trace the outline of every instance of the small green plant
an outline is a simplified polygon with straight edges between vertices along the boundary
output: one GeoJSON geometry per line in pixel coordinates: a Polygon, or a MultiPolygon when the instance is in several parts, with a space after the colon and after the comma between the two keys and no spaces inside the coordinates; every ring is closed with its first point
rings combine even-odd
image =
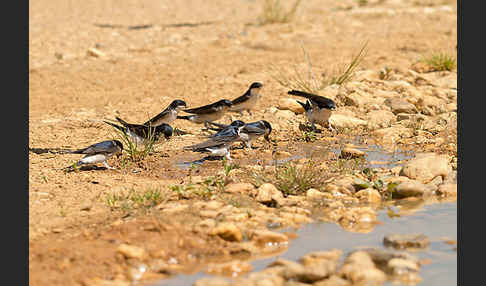
{"type": "Polygon", "coordinates": [[[119,194],[115,193],[107,194],[105,198],[106,205],[111,208],[120,208],[125,211],[132,209],[142,208],[147,209],[151,208],[162,202],[163,198],[161,191],[157,189],[149,188],[144,191],[138,191],[131,189],[128,194],[119,194]]]}
{"type": "Polygon", "coordinates": [[[304,131],[303,130],[301,139],[306,142],[314,142],[317,138],[316,133],[313,131],[304,131]]]}
{"type": "Polygon", "coordinates": [[[273,175],[269,175],[252,172],[250,177],[253,181],[253,184],[258,187],[264,183],[271,183],[286,196],[291,195],[299,195],[311,188],[320,188],[322,185],[325,179],[314,166],[315,164],[312,160],[302,165],[297,165],[291,162],[286,163],[282,165],[276,165],[273,175]]]}
{"type": "Polygon", "coordinates": [[[330,170],[335,173],[344,174],[355,174],[355,172],[358,172],[363,170],[364,168],[365,160],[364,158],[360,158],[348,159],[340,158],[334,163],[330,164],[330,170]]]}
{"type": "Polygon", "coordinates": [[[448,54],[443,52],[438,52],[440,53],[436,53],[426,56],[425,56],[419,61],[421,61],[427,64],[431,69],[431,71],[449,71],[453,70],[456,66],[456,61],[454,57],[448,54]]]}
{"type": "Polygon", "coordinates": [[[286,23],[291,21],[294,17],[298,7],[302,0],[296,0],[288,11],[282,6],[282,1],[278,0],[264,0],[263,7],[263,11],[260,17],[259,22],[263,25],[267,24],[280,23],[286,23]]]}
{"type": "Polygon", "coordinates": [[[351,80],[357,67],[358,67],[364,58],[367,52],[366,48],[368,43],[367,41],[355,56],[353,57],[349,63],[340,66],[330,71],[325,71],[321,73],[321,78],[316,80],[310,59],[302,43],[301,45],[309,71],[309,77],[305,76],[302,72],[298,70],[297,66],[294,66],[294,73],[290,75],[283,71],[279,68],[274,66],[270,68],[273,72],[272,76],[281,86],[291,89],[301,90],[312,93],[316,93],[328,86],[333,84],[342,85],[351,80]]]}
{"type": "MultiPolygon", "coordinates": [[[[133,162],[137,162],[143,160],[146,156],[152,152],[155,144],[157,140],[156,141],[155,135],[152,128],[149,128],[148,131],[147,138],[140,147],[137,143],[132,140],[125,130],[126,129],[120,130],[114,127],[117,137],[121,139],[124,146],[124,151],[129,155],[129,159],[133,162]]],[[[127,166],[130,164],[124,161],[123,166],[127,166]]]]}

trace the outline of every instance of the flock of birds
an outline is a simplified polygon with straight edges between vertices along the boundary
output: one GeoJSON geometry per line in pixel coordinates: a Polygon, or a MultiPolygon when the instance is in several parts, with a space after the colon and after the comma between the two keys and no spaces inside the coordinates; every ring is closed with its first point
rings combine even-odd
{"type": "MultiPolygon", "coordinates": [[[[253,82],[244,94],[233,100],[223,99],[210,104],[194,108],[188,109],[185,101],[179,99],[173,100],[166,109],[149,120],[141,124],[129,123],[116,116],[118,124],[108,121],[104,122],[127,134],[130,140],[136,145],[145,144],[150,140],[168,139],[175,133],[170,124],[177,119],[188,120],[194,123],[203,124],[207,130],[218,131],[200,143],[183,147],[183,149],[208,154],[208,157],[225,158],[231,160],[230,148],[234,142],[240,141],[245,143],[246,147],[251,148],[251,142],[262,136],[270,143],[269,137],[272,131],[272,126],[268,121],[263,120],[247,123],[240,120],[236,120],[227,125],[214,122],[220,119],[227,112],[238,112],[241,116],[245,110],[251,116],[253,109],[261,97],[262,84],[258,82],[253,82]],[[190,115],[179,115],[180,110],[190,115]]],[[[334,101],[328,98],[314,94],[296,90],[290,90],[288,94],[306,98],[306,103],[296,100],[304,109],[306,117],[311,124],[312,130],[319,132],[315,125],[328,126],[329,130],[333,130],[329,120],[332,111],[336,108],[334,101]]],[[[66,168],[78,167],[82,165],[102,163],[108,169],[115,169],[107,164],[107,160],[114,155],[120,156],[125,146],[118,140],[105,140],[82,149],[66,152],[69,153],[86,155],[72,166],[66,168]]]]}

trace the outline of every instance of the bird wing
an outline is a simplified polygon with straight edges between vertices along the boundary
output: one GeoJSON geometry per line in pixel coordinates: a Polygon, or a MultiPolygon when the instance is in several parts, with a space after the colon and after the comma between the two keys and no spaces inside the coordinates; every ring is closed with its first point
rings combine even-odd
{"type": "Polygon", "coordinates": [[[216,147],[236,141],[239,137],[239,135],[236,131],[235,129],[230,129],[227,134],[222,135],[218,136],[214,136],[207,140],[198,144],[193,145],[184,147],[184,149],[189,149],[193,150],[206,148],[211,147],[216,147]]]}
{"type": "Polygon", "coordinates": [[[216,126],[216,128],[209,128],[216,131],[220,131],[229,126],[230,126],[230,125],[218,123],[210,121],[208,121],[208,124],[211,125],[216,126]]]}
{"type": "Polygon", "coordinates": [[[240,96],[233,100],[232,101],[233,104],[237,104],[247,101],[250,96],[250,92],[249,94],[248,92],[240,96]]]}
{"type": "Polygon", "coordinates": [[[258,122],[248,123],[242,128],[243,133],[244,132],[253,135],[261,135],[265,134],[265,127],[262,122],[256,121],[258,122]]]}
{"type": "Polygon", "coordinates": [[[147,121],[148,122],[143,123],[143,125],[148,125],[152,123],[157,121],[167,115],[169,111],[169,108],[167,108],[152,118],[147,121]]]}
{"type": "Polygon", "coordinates": [[[189,109],[185,109],[184,112],[196,114],[207,114],[219,111],[219,106],[216,101],[216,103],[211,104],[195,108],[189,109]]]}
{"type": "Polygon", "coordinates": [[[292,90],[287,93],[289,94],[304,97],[309,99],[313,104],[318,106],[320,108],[329,108],[335,105],[334,101],[328,98],[314,94],[296,90],[292,90]]]}
{"type": "Polygon", "coordinates": [[[105,141],[94,144],[86,148],[74,151],[74,152],[84,154],[91,155],[103,153],[110,153],[117,152],[119,148],[118,148],[116,144],[114,144],[112,140],[108,140],[110,141],[105,141]]]}

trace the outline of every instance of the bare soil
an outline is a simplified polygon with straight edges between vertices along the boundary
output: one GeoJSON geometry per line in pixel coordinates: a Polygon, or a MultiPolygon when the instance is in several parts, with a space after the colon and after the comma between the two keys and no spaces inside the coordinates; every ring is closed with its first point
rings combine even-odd
{"type": "MultiPolygon", "coordinates": [[[[369,1],[367,5],[359,6],[357,1],[306,0],[301,3],[293,20],[288,23],[262,25],[257,22],[263,6],[263,1],[184,0],[176,1],[78,1],[40,0],[29,2],[29,148],[80,148],[115,137],[114,130],[101,121],[119,116],[130,122],[139,123],[160,112],[174,99],[184,99],[192,108],[224,98],[233,99],[242,94],[253,81],[264,83],[263,98],[253,116],[229,114],[220,122],[229,122],[237,117],[247,122],[272,117],[264,111],[277,104],[287,91],[272,76],[272,67],[292,71],[294,66],[307,67],[302,50],[303,43],[316,72],[327,70],[348,62],[368,40],[368,53],[358,69],[379,70],[386,66],[393,70],[404,71],[412,68],[422,56],[441,51],[456,54],[457,39],[457,7],[455,1],[369,1]],[[97,58],[87,53],[92,47],[97,49],[105,55],[97,58]]],[[[131,264],[116,251],[119,243],[143,245],[152,257],[176,261],[173,267],[147,274],[145,281],[161,280],[174,272],[190,271],[212,259],[223,261],[244,253],[238,245],[193,229],[191,225],[201,220],[197,213],[186,212],[181,215],[167,217],[154,210],[124,211],[107,205],[107,196],[114,193],[152,188],[161,189],[167,201],[177,201],[167,186],[189,182],[189,171],[178,168],[175,162],[198,159],[199,154],[181,150],[183,146],[200,141],[203,135],[198,125],[177,120],[173,127],[189,131],[197,136],[176,136],[157,146],[155,152],[142,161],[123,167],[121,159],[113,158],[108,162],[118,170],[94,170],[66,173],[60,170],[78,160],[80,155],[40,154],[29,152],[29,285],[95,285],[94,279],[126,279],[126,265],[131,264]]],[[[258,159],[271,160],[272,147],[262,140],[255,143],[256,150],[235,150],[235,162],[240,165],[257,164],[258,159]]],[[[205,177],[221,170],[221,162],[208,162],[191,175],[205,177]]],[[[279,143],[280,150],[290,150],[284,141],[294,129],[275,129],[273,135],[279,143]]],[[[454,147],[448,152],[454,156],[454,147]]],[[[431,151],[447,152],[436,148],[431,151]]]]}

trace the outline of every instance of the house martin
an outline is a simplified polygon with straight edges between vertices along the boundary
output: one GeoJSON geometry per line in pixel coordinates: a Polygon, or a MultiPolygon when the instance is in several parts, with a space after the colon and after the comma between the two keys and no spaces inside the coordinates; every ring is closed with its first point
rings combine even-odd
{"type": "Polygon", "coordinates": [[[240,139],[240,131],[242,126],[230,126],[220,131],[218,135],[216,133],[207,140],[201,143],[189,146],[182,147],[185,150],[190,150],[194,152],[209,153],[209,156],[216,156],[220,157],[224,156],[226,159],[231,160],[229,148],[234,142],[240,139]]]}
{"type": "Polygon", "coordinates": [[[182,110],[188,113],[192,113],[191,115],[183,116],[177,116],[178,119],[183,119],[191,121],[195,123],[204,123],[205,128],[209,127],[207,122],[211,121],[215,121],[221,118],[232,104],[231,100],[223,99],[218,101],[211,104],[195,108],[182,110]]]}
{"type": "Polygon", "coordinates": [[[298,103],[304,108],[306,116],[311,124],[313,130],[317,130],[314,123],[324,126],[327,124],[329,129],[332,131],[333,129],[329,121],[332,111],[336,109],[336,106],[334,101],[328,98],[314,94],[296,90],[292,90],[287,93],[289,94],[307,98],[306,103],[301,102],[297,100],[298,103]]]}
{"type": "Polygon", "coordinates": [[[257,102],[261,96],[260,91],[263,86],[260,82],[253,82],[245,93],[232,101],[232,105],[229,110],[233,112],[239,112],[241,116],[243,114],[243,110],[247,111],[249,115],[252,115],[251,111],[255,106],[257,102]]]}
{"type": "Polygon", "coordinates": [[[156,126],[160,125],[164,123],[169,124],[176,119],[177,119],[178,112],[182,110],[187,106],[185,101],[177,99],[177,100],[172,101],[170,105],[164,110],[143,124],[143,125],[152,126],[156,126]]]}
{"type": "Polygon", "coordinates": [[[123,126],[118,125],[108,121],[103,121],[121,131],[125,132],[136,145],[149,143],[152,139],[155,141],[159,141],[162,135],[167,139],[173,134],[173,128],[169,124],[163,123],[155,127],[151,127],[146,125],[136,124],[132,124],[125,121],[118,117],[116,117],[117,121],[121,123],[123,126]]]}
{"type": "Polygon", "coordinates": [[[218,127],[214,128],[209,128],[218,132],[211,136],[216,136],[221,133],[224,133],[225,129],[231,128],[233,126],[244,126],[240,131],[240,136],[239,141],[245,143],[248,148],[251,148],[251,141],[263,135],[266,141],[270,142],[269,136],[272,131],[271,124],[265,120],[261,120],[254,122],[249,123],[245,123],[239,120],[235,120],[229,125],[222,124],[211,122],[208,123],[218,127]]]}
{"type": "MultiPolygon", "coordinates": [[[[96,164],[102,162],[107,169],[116,169],[108,165],[107,161],[111,156],[115,155],[120,156],[123,150],[123,145],[120,141],[116,140],[108,140],[94,144],[82,149],[71,151],[68,153],[75,154],[84,154],[85,156],[79,160],[75,165],[78,166],[89,164],[96,164]]],[[[67,169],[72,168],[72,166],[68,166],[67,169]]]]}

